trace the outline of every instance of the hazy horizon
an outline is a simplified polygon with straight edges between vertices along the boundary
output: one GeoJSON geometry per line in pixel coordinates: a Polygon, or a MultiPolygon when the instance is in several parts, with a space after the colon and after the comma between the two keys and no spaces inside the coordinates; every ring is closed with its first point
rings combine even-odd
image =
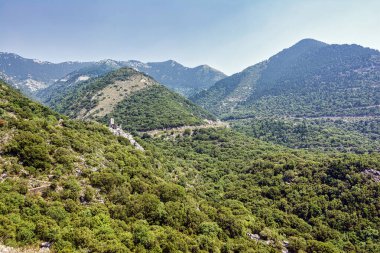
{"type": "Polygon", "coordinates": [[[0,51],[14,53],[27,58],[53,62],[74,61],[96,61],[104,59],[125,60],[138,60],[144,62],[152,62],[174,60],[186,66],[191,67],[206,64],[229,75],[240,71],[267,58],[305,38],[311,38],[331,44],[355,44],[378,49],[380,44],[380,37],[376,32],[380,17],[377,13],[380,8],[380,1],[368,1],[364,4],[359,1],[299,1],[253,1],[241,0],[235,1],[215,0],[186,2],[182,1],[156,0],[134,1],[72,1],[32,1],[20,0],[10,1],[0,0],[0,24],[2,28],[2,40],[0,40],[0,51]]]}

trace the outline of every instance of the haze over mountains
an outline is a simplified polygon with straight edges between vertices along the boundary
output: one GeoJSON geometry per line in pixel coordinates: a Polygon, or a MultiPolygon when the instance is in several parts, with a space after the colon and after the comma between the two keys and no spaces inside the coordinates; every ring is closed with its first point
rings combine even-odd
{"type": "Polygon", "coordinates": [[[117,69],[123,67],[130,67],[140,71],[146,73],[154,78],[159,82],[180,93],[188,96],[208,87],[227,75],[206,65],[202,65],[194,68],[188,68],[174,61],[143,63],[135,60],[129,61],[124,61],[104,60],[97,62],[71,62],[53,63],[37,60],[27,59],[15,54],[9,53],[0,53],[0,75],[3,79],[12,84],[17,88],[29,93],[33,93],[53,85],[52,89],[62,85],[71,85],[70,81],[74,75],[78,75],[78,79],[71,81],[76,82],[80,81],[89,77],[95,77],[117,69]]]}

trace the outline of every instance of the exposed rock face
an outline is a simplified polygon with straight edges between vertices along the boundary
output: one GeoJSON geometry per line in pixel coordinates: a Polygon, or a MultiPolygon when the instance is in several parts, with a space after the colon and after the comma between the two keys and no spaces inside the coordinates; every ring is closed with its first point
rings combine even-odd
{"type": "Polygon", "coordinates": [[[365,176],[366,175],[374,180],[375,182],[380,183],[380,171],[379,171],[372,169],[367,169],[362,172],[365,176]]]}
{"type": "Polygon", "coordinates": [[[97,102],[97,105],[89,111],[82,110],[78,118],[98,117],[102,117],[112,112],[118,103],[122,101],[130,94],[143,89],[158,83],[146,76],[137,74],[132,76],[126,80],[116,81],[100,90],[93,96],[91,100],[97,102]]]}

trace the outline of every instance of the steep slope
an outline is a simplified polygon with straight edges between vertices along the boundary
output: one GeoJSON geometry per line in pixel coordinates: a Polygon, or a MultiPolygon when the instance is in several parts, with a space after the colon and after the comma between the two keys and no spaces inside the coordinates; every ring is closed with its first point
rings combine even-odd
{"type": "Polygon", "coordinates": [[[207,112],[181,96],[169,90],[155,81],[150,77],[131,68],[122,68],[98,78],[91,79],[76,85],[48,101],[48,105],[60,112],[72,117],[84,119],[93,119],[105,123],[112,117],[125,128],[129,130],[148,130],[152,129],[174,127],[188,125],[198,125],[204,123],[204,119],[213,119],[213,117],[207,112]]]}
{"type": "Polygon", "coordinates": [[[0,52],[0,77],[10,83],[15,87],[20,89],[25,92],[30,93],[46,87],[55,82],[56,80],[69,73],[84,67],[88,66],[93,63],[87,62],[65,62],[56,64],[48,62],[24,58],[18,55],[10,53],[4,53],[0,52]]]}
{"type": "Polygon", "coordinates": [[[207,91],[202,92],[191,99],[212,112],[225,117],[280,116],[314,117],[327,116],[358,116],[369,115],[373,116],[380,115],[380,52],[378,51],[356,45],[330,45],[310,39],[305,39],[272,57],[268,60],[248,68],[241,72],[218,82],[207,91]]]}

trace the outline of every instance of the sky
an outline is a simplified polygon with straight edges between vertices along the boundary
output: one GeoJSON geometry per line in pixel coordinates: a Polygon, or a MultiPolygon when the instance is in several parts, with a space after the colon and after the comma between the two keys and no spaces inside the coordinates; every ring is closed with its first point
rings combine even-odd
{"type": "Polygon", "coordinates": [[[228,74],[236,73],[271,56],[305,38],[311,38],[333,44],[358,44],[380,50],[380,0],[189,0],[31,0],[0,0],[0,51],[16,53],[24,57],[54,62],[71,61],[92,61],[104,59],[127,60],[139,60],[145,62],[163,61],[171,59],[190,67],[207,64],[228,74]]]}

